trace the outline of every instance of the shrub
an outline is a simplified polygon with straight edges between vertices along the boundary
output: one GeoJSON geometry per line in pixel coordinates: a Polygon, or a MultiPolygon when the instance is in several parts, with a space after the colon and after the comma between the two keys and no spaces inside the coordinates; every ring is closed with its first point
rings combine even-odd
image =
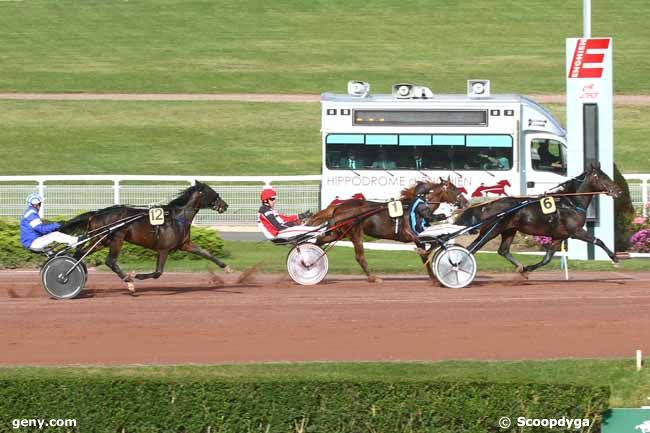
{"type": "Polygon", "coordinates": [[[635,210],[633,206],[627,182],[620,172],[615,163],[614,165],[614,175],[613,180],[622,190],[623,192],[620,198],[614,200],[614,210],[615,218],[614,235],[615,251],[627,251],[630,246],[630,236],[634,231],[633,221],[635,214],[635,210]]]}
{"type": "Polygon", "coordinates": [[[650,229],[644,222],[640,227],[634,234],[630,239],[630,250],[636,252],[646,253],[650,252],[650,229]]]}
{"type": "MultiPolygon", "coordinates": [[[[398,432],[421,433],[429,432],[468,433],[514,431],[516,427],[506,430],[499,428],[498,421],[501,416],[524,416],[541,419],[562,416],[577,420],[586,420],[591,426],[582,431],[599,431],[603,413],[608,408],[609,388],[563,384],[503,383],[460,381],[421,381],[417,382],[377,381],[266,380],[198,378],[174,379],[134,377],[128,378],[60,378],[0,380],[0,431],[10,431],[11,419],[60,414],[77,421],[77,428],[67,431],[100,432],[255,432],[280,433],[300,431],[318,433],[398,432]]],[[[579,431],[564,427],[553,430],[558,432],[579,431]]]]}

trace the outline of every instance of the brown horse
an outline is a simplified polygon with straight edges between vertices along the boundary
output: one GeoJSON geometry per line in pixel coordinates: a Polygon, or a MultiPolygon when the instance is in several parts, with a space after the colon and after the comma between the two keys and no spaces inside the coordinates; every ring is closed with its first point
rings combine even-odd
{"type": "MultiPolygon", "coordinates": [[[[386,203],[355,199],[346,200],[329,206],[311,217],[305,224],[313,226],[321,225],[326,223],[335,228],[317,239],[318,246],[347,238],[352,241],[355,252],[355,257],[370,282],[381,282],[381,279],[371,274],[364,253],[363,234],[376,238],[409,243],[417,241],[417,234],[412,230],[409,219],[409,209],[416,197],[415,190],[421,183],[403,190],[400,198],[404,211],[402,216],[398,218],[391,218],[386,203]]],[[[442,202],[452,203],[464,209],[468,204],[467,199],[463,196],[461,190],[448,180],[441,179],[440,183],[427,182],[428,191],[426,199],[431,210],[436,210],[442,202]]]]}
{"type": "Polygon", "coordinates": [[[522,197],[507,197],[498,199],[479,206],[469,208],[461,214],[456,223],[468,226],[483,222],[478,237],[467,247],[473,254],[496,236],[501,235],[501,242],[498,253],[512,263],[523,276],[527,273],[547,264],[565,239],[573,238],[597,245],[605,251],[614,263],[619,262],[615,254],[599,239],[588,233],[583,227],[586,220],[586,211],[590,204],[594,193],[605,193],[615,198],[619,197],[622,191],[600,168],[600,163],[590,165],[582,174],[559,185],[551,195],[555,200],[556,212],[544,214],[538,199],[522,197]],[[510,247],[515,236],[518,231],[526,234],[547,236],[553,238],[553,243],[546,248],[546,256],[539,262],[525,267],[510,254],[510,247]],[[492,222],[500,212],[515,208],[521,204],[522,208],[492,222]]]}
{"type": "Polygon", "coordinates": [[[164,212],[164,222],[159,225],[151,225],[148,209],[136,208],[118,205],[82,214],[68,221],[60,230],[69,233],[82,231],[89,240],[84,247],[77,250],[75,256],[80,257],[87,253],[92,253],[104,247],[110,248],[105,264],[118,275],[127,285],[131,292],[135,291],[132,277],[141,280],[151,278],[158,278],[162,275],[164,266],[169,253],[178,250],[189,252],[212,261],[227,272],[231,272],[231,268],[208,252],[192,243],[190,237],[191,224],[199,210],[209,208],[221,213],[227,211],[228,205],[211,187],[196,180],[194,185],[184,190],[173,200],[162,208],[164,212]],[[143,274],[129,275],[123,272],[116,261],[124,241],[158,251],[158,258],[155,272],[143,274]],[[112,227],[116,227],[95,241],[93,234],[101,233],[112,227]],[[128,224],[120,226],[124,221],[128,224]]]}

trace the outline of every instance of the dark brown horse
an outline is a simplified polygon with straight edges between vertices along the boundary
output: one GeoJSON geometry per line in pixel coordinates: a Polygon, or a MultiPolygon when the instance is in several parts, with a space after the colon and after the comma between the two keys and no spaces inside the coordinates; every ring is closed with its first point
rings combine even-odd
{"type": "Polygon", "coordinates": [[[81,214],[67,222],[61,230],[68,233],[80,231],[90,239],[84,248],[78,250],[74,256],[80,257],[85,254],[94,252],[104,247],[110,248],[105,264],[118,275],[127,285],[130,291],[135,291],[132,277],[141,280],[151,278],[158,278],[162,275],[164,266],[169,253],[178,250],[189,252],[212,261],[227,272],[231,272],[231,268],[207,251],[191,243],[190,233],[192,221],[200,209],[213,209],[220,213],[225,212],[229,206],[209,185],[196,181],[194,185],[184,190],[174,199],[166,205],[160,207],[164,210],[164,222],[159,225],[151,225],[148,209],[136,208],[119,205],[81,214]],[[155,272],[143,274],[128,275],[120,269],[117,259],[124,241],[158,251],[158,258],[155,272]],[[112,227],[117,227],[95,240],[96,233],[102,233],[112,227]]]}
{"type": "MultiPolygon", "coordinates": [[[[417,241],[417,234],[412,230],[409,219],[409,209],[416,197],[415,191],[420,183],[412,187],[404,189],[401,193],[400,200],[403,206],[403,215],[398,218],[390,218],[387,203],[355,199],[346,200],[330,206],[312,216],[306,224],[314,226],[326,223],[335,228],[317,239],[318,246],[347,238],[352,241],[355,252],[355,257],[370,282],[381,282],[381,279],[371,274],[364,253],[363,234],[376,238],[409,243],[417,241]]],[[[428,191],[426,199],[431,210],[436,210],[442,202],[455,204],[460,207],[464,207],[468,204],[467,200],[456,186],[448,180],[441,179],[440,183],[427,182],[428,191]]]]}
{"type": "Polygon", "coordinates": [[[600,168],[600,163],[590,165],[588,169],[580,175],[560,185],[549,195],[554,197],[556,211],[548,214],[543,213],[539,200],[522,197],[506,197],[465,210],[455,223],[469,226],[480,222],[484,222],[476,239],[467,248],[473,253],[481,248],[489,241],[501,234],[501,242],[498,253],[512,263],[522,275],[549,263],[562,241],[573,238],[597,245],[605,251],[614,263],[618,262],[615,254],[599,239],[588,233],[583,227],[586,220],[586,211],[590,204],[594,193],[605,193],[615,198],[619,197],[622,191],[600,168]],[[552,237],[553,243],[546,247],[546,256],[539,262],[525,267],[510,254],[510,247],[517,232],[552,237]],[[499,213],[523,204],[528,200],[532,203],[493,222],[488,222],[499,213]]]}

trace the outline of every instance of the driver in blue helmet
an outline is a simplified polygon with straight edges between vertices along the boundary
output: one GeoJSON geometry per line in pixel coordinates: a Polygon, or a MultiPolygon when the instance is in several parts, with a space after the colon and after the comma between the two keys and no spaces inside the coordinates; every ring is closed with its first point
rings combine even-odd
{"type": "Polygon", "coordinates": [[[33,193],[28,195],[26,200],[28,207],[24,212],[20,224],[20,240],[22,245],[27,249],[37,252],[41,252],[49,245],[54,242],[65,244],[72,246],[78,242],[78,238],[57,231],[60,227],[60,223],[46,223],[41,220],[39,213],[43,200],[39,194],[33,193]]]}

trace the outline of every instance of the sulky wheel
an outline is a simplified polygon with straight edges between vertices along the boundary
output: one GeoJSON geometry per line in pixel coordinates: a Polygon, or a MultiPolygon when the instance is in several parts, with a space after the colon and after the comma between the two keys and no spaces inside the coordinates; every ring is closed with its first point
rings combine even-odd
{"type": "Polygon", "coordinates": [[[293,247],[287,256],[287,269],[290,276],[296,283],[303,285],[311,285],[318,284],[326,275],[328,271],[328,258],[324,251],[319,247],[310,243],[306,243],[293,247]]]}
{"type": "Polygon", "coordinates": [[[82,290],[86,282],[87,274],[82,263],[77,264],[76,260],[68,256],[58,256],[51,259],[44,264],[41,273],[42,284],[46,292],[52,297],[58,299],[70,299],[76,297],[82,290]]]}
{"type": "Polygon", "coordinates": [[[475,257],[466,248],[459,246],[450,246],[436,254],[434,265],[434,272],[441,284],[450,288],[462,288],[467,286],[474,280],[477,269],[475,257]]]}

